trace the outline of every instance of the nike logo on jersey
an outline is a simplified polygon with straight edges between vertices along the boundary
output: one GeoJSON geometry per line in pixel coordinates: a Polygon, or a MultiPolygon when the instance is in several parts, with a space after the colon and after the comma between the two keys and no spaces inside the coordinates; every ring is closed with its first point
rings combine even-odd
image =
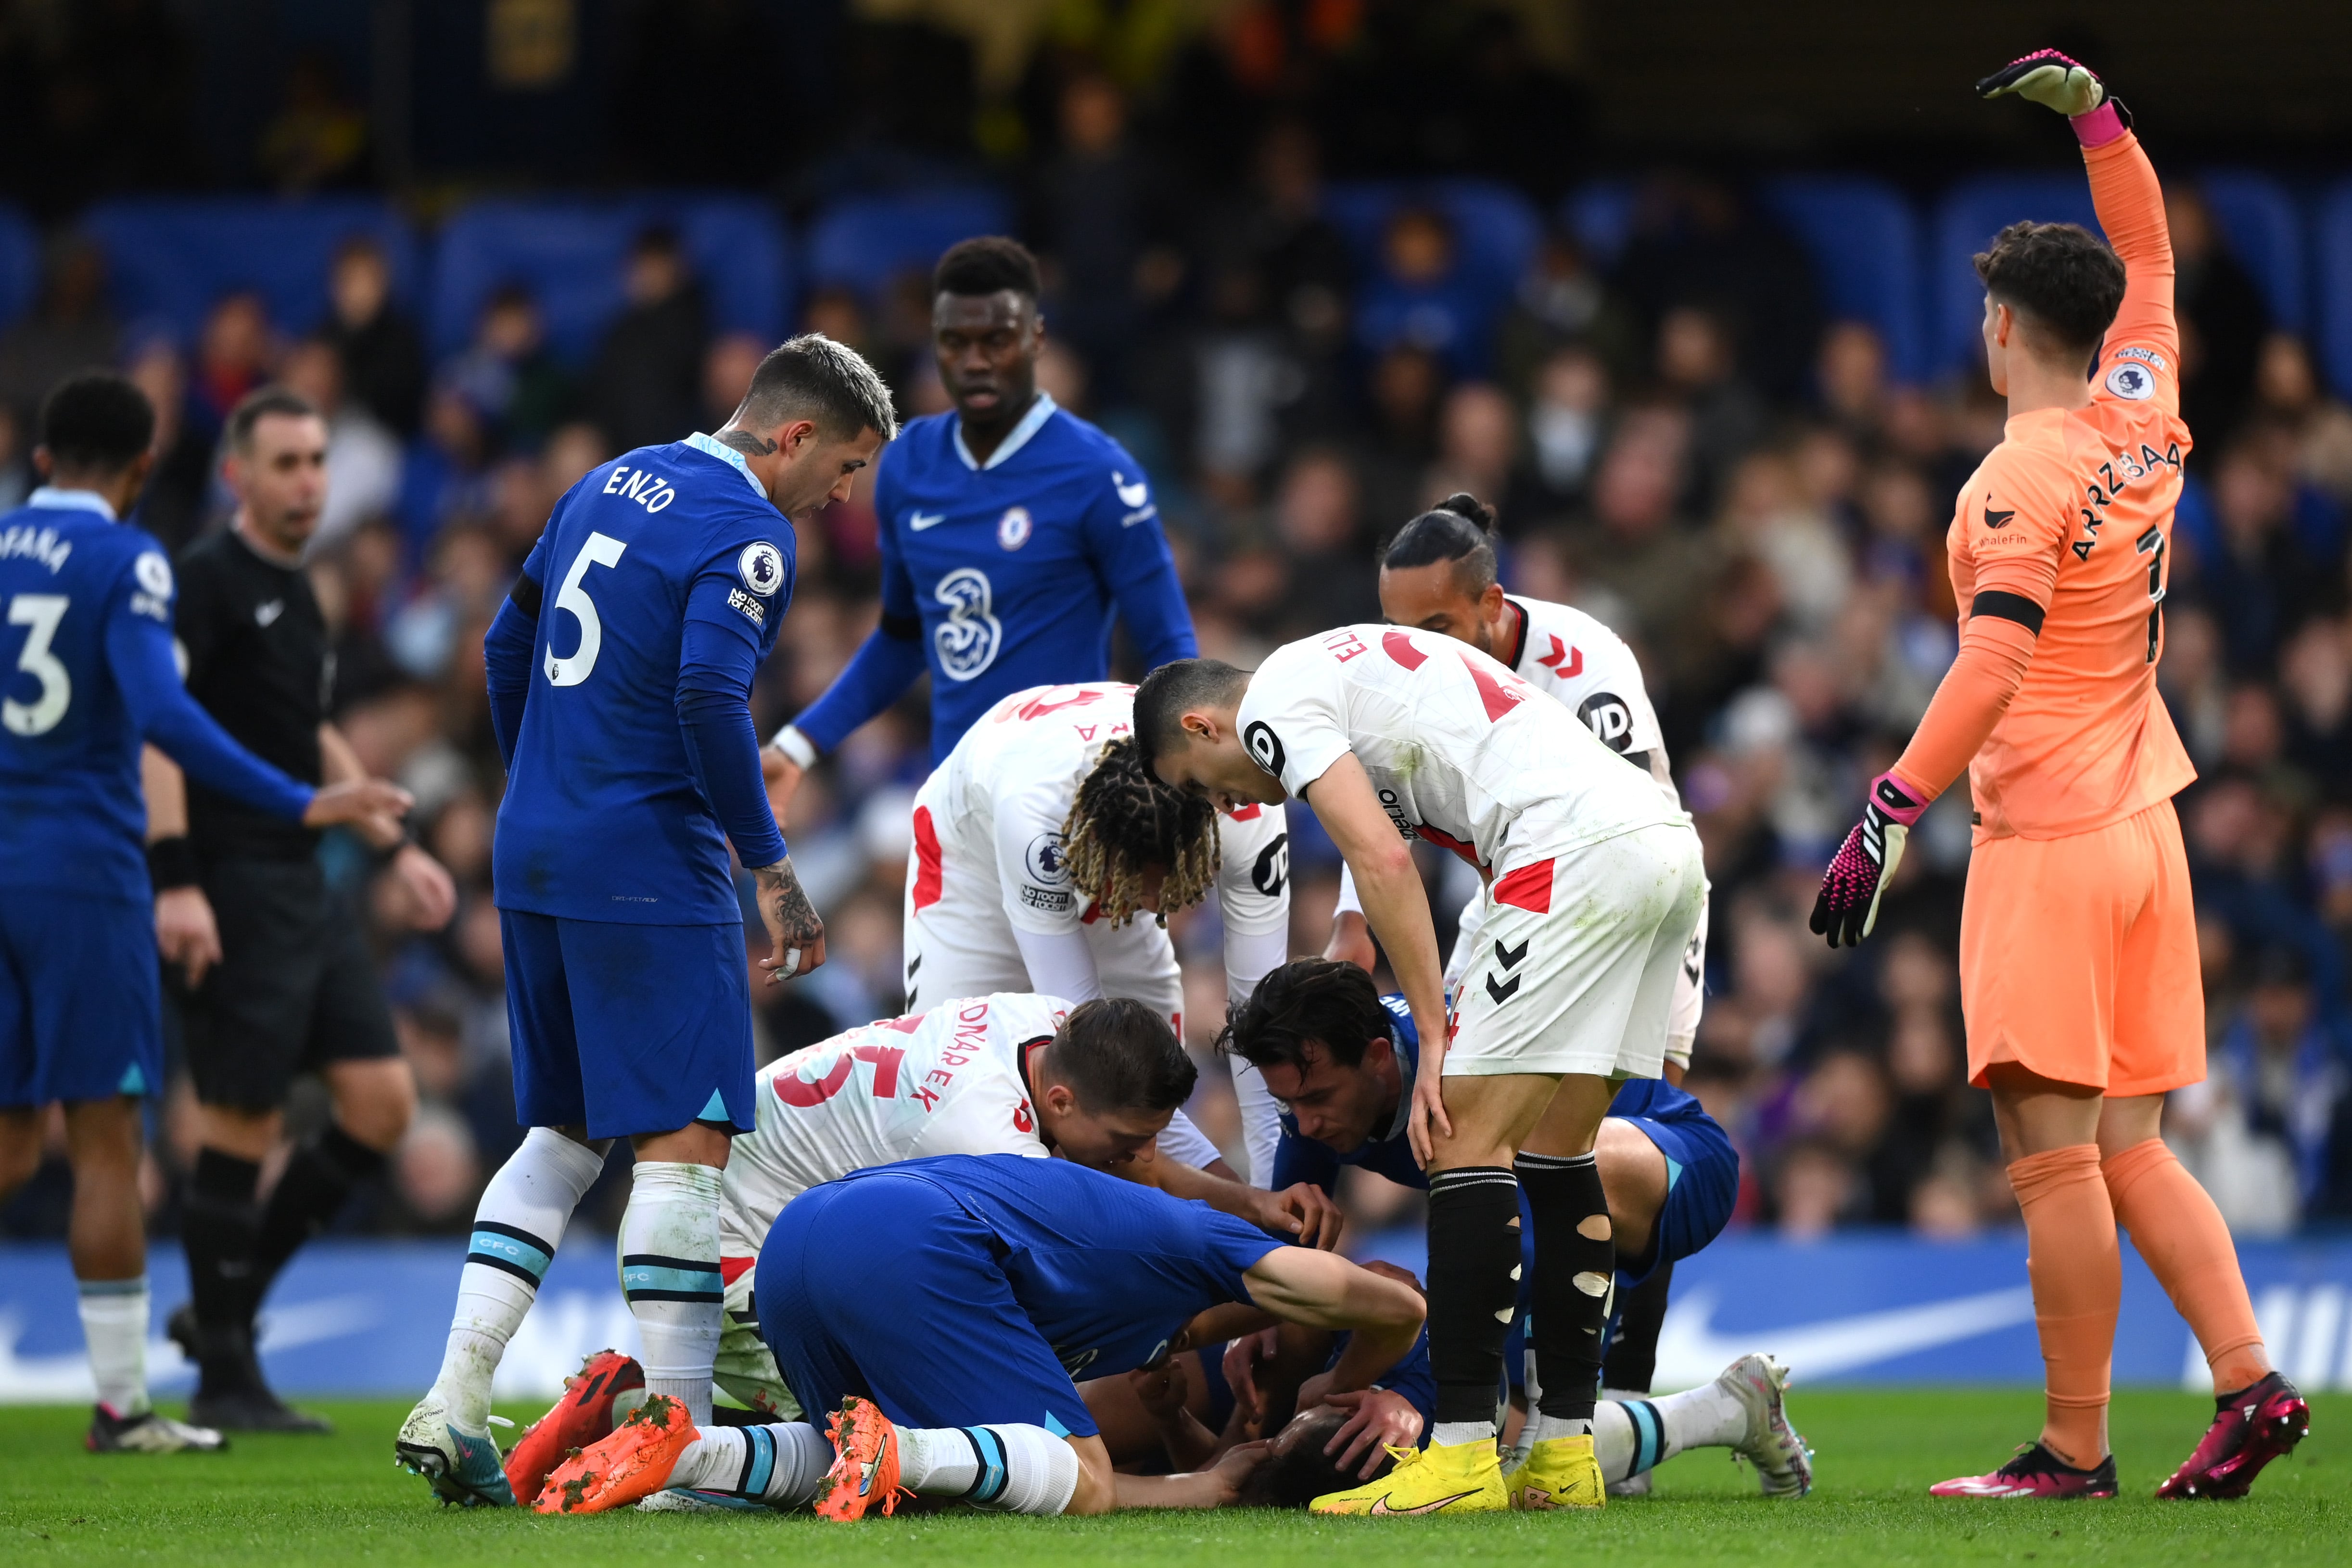
{"type": "Polygon", "coordinates": [[[283,600],[273,600],[257,607],[254,617],[257,625],[264,628],[269,627],[283,614],[284,605],[283,600]]]}
{"type": "Polygon", "coordinates": [[[944,521],[946,514],[925,514],[917,510],[908,515],[908,526],[910,531],[923,531],[944,521]]]}
{"type": "Polygon", "coordinates": [[[2008,525],[2016,514],[2014,510],[1997,510],[1991,507],[1989,501],[1984,506],[1983,521],[1988,528],[1997,530],[2008,525]]]}

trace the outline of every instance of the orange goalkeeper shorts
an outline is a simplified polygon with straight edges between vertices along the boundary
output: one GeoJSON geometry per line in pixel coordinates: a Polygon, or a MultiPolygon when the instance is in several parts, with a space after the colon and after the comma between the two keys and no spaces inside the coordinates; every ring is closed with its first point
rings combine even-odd
{"type": "Polygon", "coordinates": [[[2098,830],[2049,840],[2004,836],[1975,845],[1967,879],[1960,942],[1961,983],[1970,1083],[1984,1088],[1991,1066],[2012,1062],[2042,1078],[2095,1088],[2113,1097],[2152,1095],[2204,1079],[2205,1042],[2200,967],[2189,877],[2177,815],[2168,799],[2098,830]]]}

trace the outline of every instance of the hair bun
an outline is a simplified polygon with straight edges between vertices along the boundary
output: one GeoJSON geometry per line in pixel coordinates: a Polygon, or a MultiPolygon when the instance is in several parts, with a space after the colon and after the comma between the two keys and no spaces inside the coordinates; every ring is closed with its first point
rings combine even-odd
{"type": "Polygon", "coordinates": [[[1454,512],[1471,521],[1483,531],[1492,531],[1495,524],[1495,515],[1491,508],[1468,492],[1456,492],[1444,499],[1439,505],[1438,510],[1454,512]]]}

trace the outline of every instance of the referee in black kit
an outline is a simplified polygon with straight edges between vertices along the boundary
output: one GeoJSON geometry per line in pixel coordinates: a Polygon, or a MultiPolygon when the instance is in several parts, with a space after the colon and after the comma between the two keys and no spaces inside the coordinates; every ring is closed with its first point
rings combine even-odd
{"type": "MultiPolygon", "coordinates": [[[[255,1315],[276,1274],[308,1238],[332,1221],[355,1186],[379,1174],[413,1115],[416,1089],[397,1043],[356,907],[328,887],[317,858],[318,836],[195,785],[151,746],[144,758],[158,937],[198,1100],[201,1144],[184,1223],[193,1300],[171,1318],[168,1332],[201,1370],[191,1408],[198,1423],[229,1430],[325,1431],[326,1423],[287,1407],[266,1385],[253,1350],[255,1315]],[[261,1163],[278,1142],[291,1079],[307,1069],[322,1077],[333,1111],[324,1131],[295,1150],[265,1206],[257,1199],[261,1163]]],[[[180,558],[176,626],[189,692],[240,742],[297,778],[316,784],[365,774],[348,742],[327,720],[332,671],[327,627],[300,561],[327,497],[327,425],[313,407],[289,391],[270,386],[247,396],[229,416],[223,475],[238,503],[232,527],[194,542],[180,558]]],[[[455,907],[451,879],[439,863],[404,838],[372,847],[402,883],[420,929],[445,927],[455,907]]]]}

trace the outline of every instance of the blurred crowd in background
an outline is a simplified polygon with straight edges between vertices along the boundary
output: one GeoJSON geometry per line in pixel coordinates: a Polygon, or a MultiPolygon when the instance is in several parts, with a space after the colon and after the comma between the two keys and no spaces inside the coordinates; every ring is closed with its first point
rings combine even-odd
{"type": "MultiPolygon", "coordinates": [[[[1315,112],[1220,114],[1260,88],[1246,53],[1171,88],[1181,111],[1136,112],[1126,69],[1056,45],[1028,68],[1022,132],[995,165],[1020,191],[1021,233],[1047,261],[1045,387],[1123,440],[1150,472],[1206,653],[1248,666],[1283,640],[1378,616],[1375,548],[1417,510],[1460,489],[1498,507],[1508,589],[1591,610],[1639,650],[1714,885],[1706,1007],[1688,1081],[1743,1152],[1739,1223],[1800,1238],[1874,1224],[1956,1238],[2016,1220],[1984,1095],[1965,1086],[1955,946],[1970,828],[1963,788],[1928,814],[1868,946],[1833,954],[1803,926],[1822,868],[1924,709],[1956,647],[1943,542],[1955,490],[2000,433],[2004,410],[1978,374],[1900,385],[1874,330],[1823,309],[1806,253],[1730,180],[1659,175],[1641,188],[1626,247],[1603,268],[1565,233],[1548,233],[1523,277],[1484,278],[1436,211],[1399,208],[1369,260],[1326,220],[1319,197],[1339,141],[1359,160],[1371,130],[1315,112]],[[1203,184],[1186,129],[1211,119],[1231,162],[1203,184]]],[[[367,889],[388,993],[425,1103],[385,1192],[346,1220],[375,1233],[462,1231],[482,1182],[516,1143],[488,847],[502,782],[483,699],[482,632],[558,495],[606,458],[723,422],[769,342],[710,329],[704,286],[674,233],[648,227],[625,258],[624,306],[586,356],[559,356],[527,289],[493,293],[462,349],[437,360],[394,299],[385,256],[356,239],[333,258],[327,320],[287,336],[250,294],[221,298],[192,342],[139,332],[109,314],[104,253],[57,223],[37,307],[0,336],[0,505],[27,493],[31,411],[57,376],[89,362],[124,364],[160,408],[159,466],[135,521],[175,548],[226,521],[216,467],[222,416],[254,385],[279,379],[330,412],[331,492],[310,570],[335,633],[337,718],[369,767],[415,791],[418,836],[457,878],[460,912],[444,933],[404,936],[389,879],[367,889]]],[[[2242,1236],[2352,1219],[2352,412],[2324,390],[2306,342],[2280,330],[2186,181],[2171,195],[2183,277],[2185,410],[2197,439],[2173,550],[2161,685],[2201,776],[2179,802],[2196,879],[2212,1073],[2173,1099],[2167,1131],[2242,1236]]],[[[762,1060],[900,1005],[899,928],[910,795],[927,768],[921,688],[810,776],[786,825],[796,867],[828,925],[829,963],[803,983],[754,990],[762,1060]]],[[[865,489],[799,532],[799,591],[753,700],[763,736],[823,691],[877,619],[877,525],[865,489]]],[[[914,416],[940,410],[923,273],[801,299],[796,321],[865,350],[914,416]]],[[[1468,166],[1556,195],[1558,169],[1527,155],[1573,108],[1505,51],[1487,90],[1455,85],[1468,166]]],[[[1204,1127],[1237,1150],[1230,1092],[1213,1048],[1224,993],[1213,910],[1178,917],[1204,1127]]],[[[1339,862],[1302,806],[1293,806],[1294,951],[1324,946],[1339,862]]],[[[165,1230],[194,1137],[184,1077],[161,1103],[148,1186],[165,1230]]],[[[5,1214],[11,1234],[62,1234],[64,1184],[53,1172],[5,1214]]],[[[1361,1226],[1409,1221],[1419,1196],[1367,1177],[1345,1194],[1361,1226]]],[[[1444,940],[1466,891],[1457,862],[1425,866],[1444,940]]],[[[323,853],[356,886],[368,859],[334,838],[323,853]]]]}

